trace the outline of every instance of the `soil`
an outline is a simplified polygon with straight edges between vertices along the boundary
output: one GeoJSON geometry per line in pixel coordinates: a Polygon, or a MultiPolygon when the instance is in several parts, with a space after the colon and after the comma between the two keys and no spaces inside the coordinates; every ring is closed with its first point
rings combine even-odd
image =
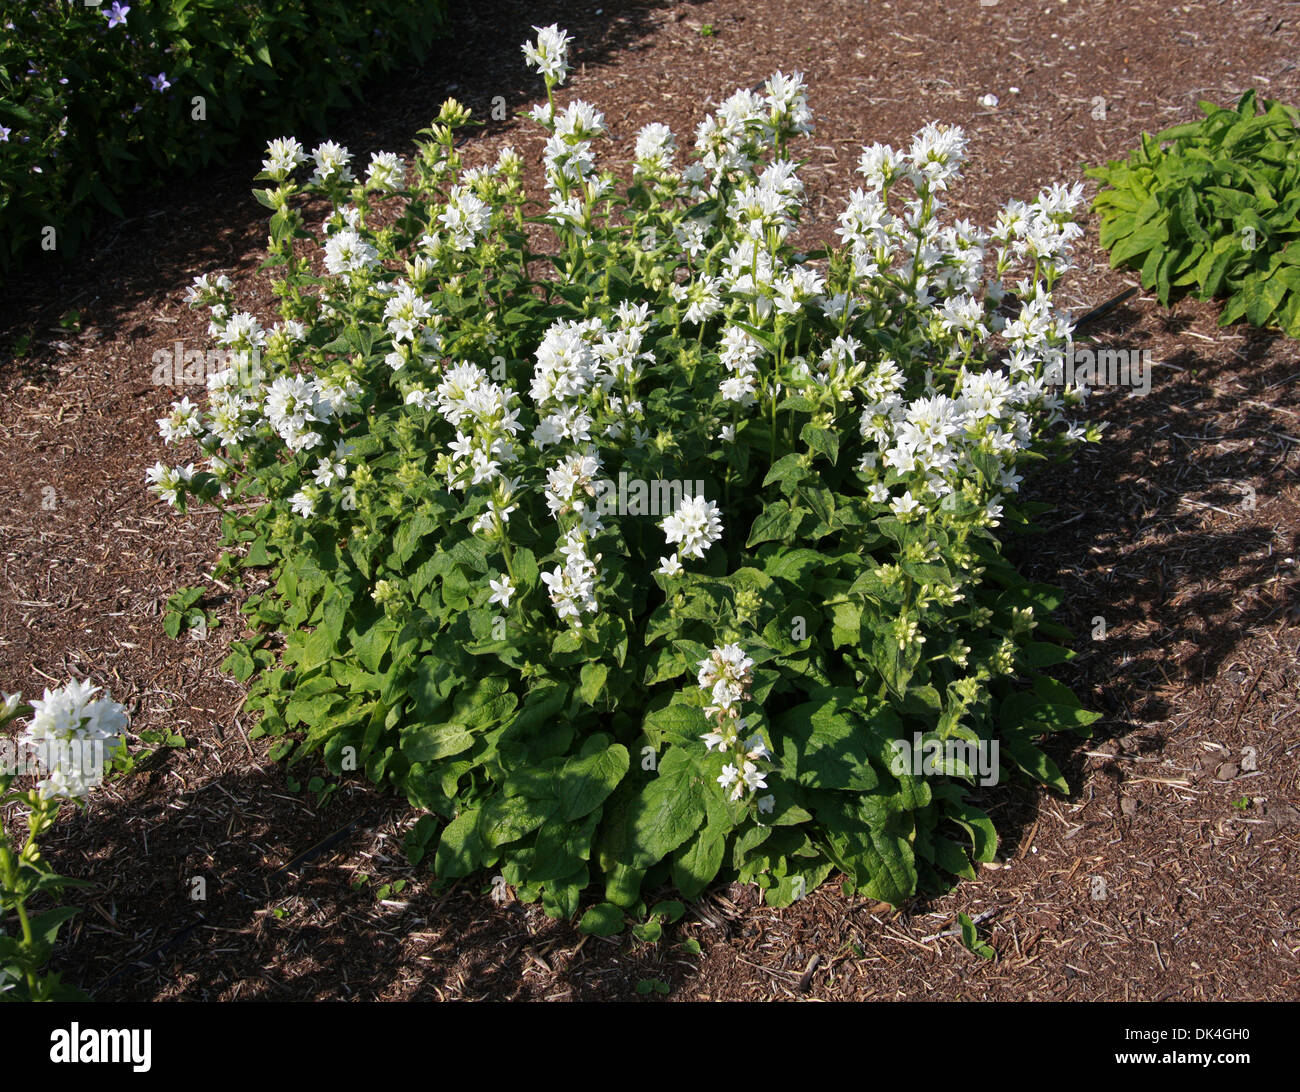
{"type": "MultiPolygon", "coordinates": [[[[670,999],[1294,999],[1300,986],[1300,708],[1297,661],[1300,650],[1300,354],[1294,341],[1243,326],[1217,327],[1218,305],[1184,301],[1167,310],[1142,293],[1106,317],[1096,332],[1110,345],[1150,350],[1155,376],[1150,395],[1101,394],[1090,407],[1107,438],[1030,493],[1055,505],[1042,534],[1016,547],[1032,576],[1060,586],[1081,655],[1059,675],[1104,716],[1093,739],[1054,751],[1074,791],[1068,798],[1007,783],[985,792],[1003,840],[997,861],[944,897],[892,909],[825,887],[779,912],[739,884],[710,891],[659,944],[587,937],[530,906],[494,900],[486,876],[437,893],[401,849],[415,815],[401,799],[349,780],[323,799],[249,737],[241,686],[218,668],[239,628],[238,601],[205,575],[218,553],[215,516],[179,518],[144,491],[143,472],[165,453],[155,427],[175,392],[151,383],[153,353],[179,340],[206,347],[206,328],[181,299],[195,274],[229,272],[246,308],[270,313],[262,210],[248,195],[260,156],[254,148],[232,165],[138,198],[126,221],[108,223],[76,261],[35,267],[6,290],[0,324],[0,681],[29,695],[70,676],[90,676],[131,708],[134,732],[173,729],[188,746],[160,750],[57,825],[45,847],[59,872],[96,881],[62,940],[55,967],[102,999],[639,999],[638,982],[668,983],[670,999]],[[221,623],[205,640],[168,640],[162,606],[179,585],[208,584],[204,605],[221,623]],[[952,932],[959,911],[974,917],[997,958],[980,960],[952,932]]],[[[1142,133],[1195,117],[1197,100],[1232,101],[1253,85],[1265,96],[1300,103],[1297,4],[983,0],[947,5],[826,0],[625,4],[485,1],[453,5],[451,36],[419,67],[389,78],[330,130],[360,157],[380,148],[402,153],[450,93],[487,118],[498,94],[514,113],[540,97],[517,49],[533,26],[558,21],[574,34],[578,64],[564,92],[600,106],[615,138],[606,160],[626,155],[642,123],[664,120],[682,137],[733,88],[754,85],[775,69],[804,71],[818,120],[803,173],[816,217],[832,221],[862,143],[901,142],[930,118],[966,126],[971,164],[950,202],[960,214],[987,221],[1000,204],[1126,152],[1142,133]]],[[[1079,313],[1137,280],[1108,267],[1091,217],[1064,300],[1079,313]]],[[[530,125],[489,123],[464,148],[470,162],[486,161],[511,142],[535,160],[541,144],[530,125]]]]}

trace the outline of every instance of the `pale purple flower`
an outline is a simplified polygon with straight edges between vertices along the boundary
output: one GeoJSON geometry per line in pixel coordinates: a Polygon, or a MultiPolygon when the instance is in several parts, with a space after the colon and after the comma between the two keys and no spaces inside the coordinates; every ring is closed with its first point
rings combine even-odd
{"type": "Polygon", "coordinates": [[[155,76],[148,76],[152,89],[161,92],[172,86],[164,71],[155,76]]]}
{"type": "Polygon", "coordinates": [[[130,10],[130,6],[121,4],[118,0],[115,0],[110,10],[103,13],[108,21],[108,28],[111,29],[117,26],[126,24],[126,17],[130,10]]]}

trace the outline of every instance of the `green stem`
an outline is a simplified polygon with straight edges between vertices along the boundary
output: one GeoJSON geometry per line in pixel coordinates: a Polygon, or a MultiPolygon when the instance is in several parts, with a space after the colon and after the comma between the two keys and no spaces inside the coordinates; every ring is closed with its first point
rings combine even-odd
{"type": "MultiPolygon", "coordinates": [[[[25,905],[25,898],[17,893],[21,863],[35,859],[36,839],[49,823],[46,803],[31,793],[28,817],[29,835],[16,861],[8,845],[0,845],[0,872],[3,878],[3,886],[11,893],[14,907],[20,924],[23,948],[30,954],[35,945],[35,939],[25,905]]],[[[39,981],[35,968],[28,964],[24,968],[24,974],[28,987],[30,997],[35,998],[39,987],[39,981]]]]}
{"type": "MultiPolygon", "coordinates": [[[[29,920],[25,908],[25,900],[19,899],[15,904],[22,932],[24,948],[30,952],[34,946],[34,938],[29,920]]],[[[24,970],[25,977],[28,985],[29,997],[35,999],[38,987],[38,981],[35,970],[29,965],[25,965],[24,970]]]]}

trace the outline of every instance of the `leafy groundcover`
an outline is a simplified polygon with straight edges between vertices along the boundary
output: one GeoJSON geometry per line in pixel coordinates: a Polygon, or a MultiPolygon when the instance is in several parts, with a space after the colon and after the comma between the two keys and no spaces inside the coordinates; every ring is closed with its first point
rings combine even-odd
{"type": "Polygon", "coordinates": [[[1278,326],[1291,337],[1300,337],[1300,112],[1273,100],[1260,103],[1252,90],[1233,109],[1201,102],[1204,118],[1148,136],[1128,156],[1087,172],[1104,184],[1094,203],[1101,215],[1100,242],[1110,250],[1112,266],[1127,265],[1140,270],[1143,286],[1156,291],[1165,306],[1176,293],[1193,290],[1203,299],[1224,297],[1221,326],[1245,318],[1255,326],[1278,326]]]}
{"type": "Polygon", "coordinates": [[[553,915],[576,915],[585,892],[604,900],[586,914],[587,928],[608,931],[663,885],[692,898],[720,876],[758,884],[780,906],[842,873],[848,890],[891,902],[948,885],[996,852],[995,828],[971,795],[1007,769],[1067,790],[1038,743],[1052,731],[1086,732],[1093,715],[1041,669],[1068,659],[1051,589],[1027,582],[1003,556],[1002,536],[1026,528],[1035,506],[1016,500],[1023,474],[1094,436],[1069,416],[1082,394],[1048,382],[1071,329],[1051,300],[1074,237],[1078,186],[1008,203],[990,230],[944,217],[946,189],[961,175],[963,133],[932,123],[905,149],[866,147],[828,250],[798,250],[804,200],[793,150],[813,125],[801,76],[775,73],[761,92],[738,91],[700,125],[689,157],[664,125],[646,125],[621,177],[597,165],[604,118],[589,103],[556,101],[567,72],[567,35],[549,26],[524,51],[546,80],[547,101],[531,113],[544,135],[541,200],[527,198],[519,153],[468,167],[453,137],[469,113],[449,100],[408,162],[380,153],[364,167],[333,143],[308,154],[288,137],[269,146],[258,199],[272,212],[269,253],[282,313],[273,326],[238,308],[225,277],[199,277],[189,299],[210,312],[218,367],[208,353],[206,401],[177,400],[160,431],[199,461],[150,468],[150,487],[171,504],[220,504],[229,550],[217,569],[226,581],[265,568],[272,584],[245,606],[254,631],[229,658],[279,756],[319,756],[333,773],[392,784],[424,813],[409,843],[442,880],[493,872],[553,915]],[[332,209],[313,230],[300,210],[309,195],[332,209]]]}

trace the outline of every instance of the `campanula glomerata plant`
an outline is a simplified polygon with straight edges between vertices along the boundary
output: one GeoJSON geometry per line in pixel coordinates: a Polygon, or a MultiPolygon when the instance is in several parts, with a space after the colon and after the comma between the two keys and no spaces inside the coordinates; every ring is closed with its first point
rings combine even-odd
{"type": "Polygon", "coordinates": [[[268,209],[278,318],[241,311],[227,278],[203,275],[189,292],[225,357],[201,404],[182,398],[159,428],[185,455],[147,471],[152,490],[172,505],[219,504],[229,552],[221,569],[266,568],[272,584],[245,606],[255,631],[229,658],[278,754],[317,755],[338,775],[361,769],[439,820],[429,849],[440,881],[492,869],[553,915],[571,915],[594,884],[604,922],[664,884],[692,897],[722,875],[761,885],[770,904],[784,905],[839,873],[850,890],[895,903],[992,858],[997,836],[974,798],[974,767],[949,757],[923,772],[900,760],[899,740],[991,748],[1033,779],[1064,790],[1061,774],[1037,745],[1047,732],[1084,731],[1094,715],[1040,669],[1067,659],[1052,590],[1026,581],[1004,557],[1003,543],[1036,509],[1018,498],[1024,474],[1093,437],[1072,415],[1084,395],[1046,379],[1072,331],[1053,296],[1068,261],[1080,188],[1051,187],[1028,204],[1011,200],[988,229],[945,216],[947,190],[960,176],[966,141],[960,129],[928,124],[907,148],[865,147],[827,250],[797,248],[806,213],[796,150],[813,126],[802,76],[775,73],[759,91],[737,91],[697,127],[690,156],[665,125],[646,125],[624,178],[601,164],[602,112],[558,94],[568,75],[568,35],[550,26],[524,47],[548,94],[531,115],[544,134],[542,198],[527,194],[519,152],[469,167],[454,139],[469,112],[448,100],[409,161],[378,152],[364,165],[332,142],[307,152],[288,136],[269,145],[257,197],[268,209]],[[324,199],[330,211],[314,230],[302,212],[307,198],[324,199]]]}

